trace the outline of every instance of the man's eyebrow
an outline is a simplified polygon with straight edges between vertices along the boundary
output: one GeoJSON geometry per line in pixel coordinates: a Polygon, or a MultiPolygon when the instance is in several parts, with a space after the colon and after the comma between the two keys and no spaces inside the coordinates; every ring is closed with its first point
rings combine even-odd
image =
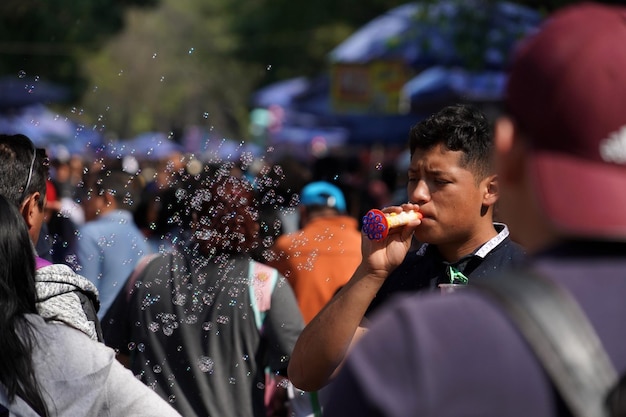
{"type": "MultiPolygon", "coordinates": [[[[440,169],[433,169],[425,168],[423,169],[426,174],[433,175],[444,175],[448,174],[448,172],[440,169]]],[[[411,174],[420,173],[421,170],[413,168],[409,168],[407,173],[411,174]]]]}

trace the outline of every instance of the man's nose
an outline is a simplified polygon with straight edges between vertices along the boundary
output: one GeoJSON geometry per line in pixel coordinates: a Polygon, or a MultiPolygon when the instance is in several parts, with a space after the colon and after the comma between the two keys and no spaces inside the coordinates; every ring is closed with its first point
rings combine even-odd
{"type": "Polygon", "coordinates": [[[429,201],[430,199],[430,193],[428,185],[425,180],[420,180],[412,191],[409,196],[411,202],[421,205],[429,201]]]}

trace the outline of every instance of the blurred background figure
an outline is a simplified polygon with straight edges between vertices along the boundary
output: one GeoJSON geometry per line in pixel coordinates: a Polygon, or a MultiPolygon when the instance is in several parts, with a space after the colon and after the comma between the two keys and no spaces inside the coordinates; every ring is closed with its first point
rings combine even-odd
{"type": "Polygon", "coordinates": [[[137,177],[121,170],[105,168],[101,171],[94,171],[87,176],[85,187],[86,194],[82,204],[85,214],[86,223],[78,228],[78,235],[75,241],[76,270],[92,282],[98,289],[100,296],[100,309],[97,317],[102,318],[140,259],[150,252],[146,239],[134,223],[132,212],[139,203],[140,189],[141,185],[137,177]]]}
{"type": "Polygon", "coordinates": [[[189,210],[185,208],[186,201],[184,197],[194,190],[196,180],[187,170],[180,174],[172,174],[169,183],[161,188],[147,186],[143,188],[139,205],[133,215],[135,223],[145,237],[148,244],[150,253],[161,253],[173,250],[175,246],[184,244],[189,236],[189,210]]]}
{"type": "Polygon", "coordinates": [[[282,235],[299,230],[299,192],[311,179],[311,169],[305,162],[289,156],[284,156],[274,163],[264,161],[260,161],[246,171],[246,175],[253,181],[260,203],[260,221],[262,246],[255,250],[253,255],[262,262],[267,262],[273,258],[271,248],[276,239],[282,235]]]}
{"type": "Polygon", "coordinates": [[[78,204],[71,203],[71,199],[66,197],[60,198],[58,188],[53,180],[46,180],[46,204],[44,221],[36,248],[38,254],[51,262],[60,264],[64,263],[71,264],[72,252],[76,235],[76,231],[80,223],[75,223],[76,214],[82,215],[82,210],[78,204]],[[76,210],[72,207],[80,209],[76,210]]]}
{"type": "MultiPolygon", "coordinates": [[[[341,287],[348,281],[361,260],[361,236],[356,219],[346,214],[347,210],[346,200],[343,193],[337,186],[325,181],[318,181],[307,184],[302,190],[300,196],[299,215],[301,230],[280,236],[273,247],[274,258],[270,264],[275,267],[286,277],[293,289],[306,325],[318,313],[341,287]]],[[[321,408],[316,393],[309,394],[289,386],[293,407],[299,407],[300,415],[311,415],[321,408]]]]}
{"type": "MultiPolygon", "coordinates": [[[[48,164],[45,150],[35,147],[29,138],[23,135],[0,135],[0,192],[19,209],[26,224],[33,245],[41,241],[41,231],[45,221],[48,186],[48,164]]],[[[37,310],[44,318],[57,321],[80,330],[94,340],[102,340],[100,326],[97,314],[99,303],[97,289],[90,281],[75,272],[66,264],[53,264],[48,260],[36,254],[36,270],[37,310]]]]}
{"type": "Polygon", "coordinates": [[[278,410],[267,410],[266,404],[283,404],[286,397],[284,389],[278,389],[266,379],[268,369],[272,376],[285,375],[292,349],[304,324],[291,287],[275,269],[252,260],[251,253],[260,244],[258,204],[251,183],[238,174],[234,176],[229,164],[208,172],[198,189],[175,194],[193,220],[189,226],[193,236],[186,245],[177,247],[171,252],[157,254],[139,265],[103,320],[106,344],[120,351],[120,357],[144,383],[151,387],[185,416],[263,417],[278,415],[278,410]]]}
{"type": "Polygon", "coordinates": [[[37,314],[35,282],[35,256],[25,222],[15,206],[0,194],[0,257],[2,264],[0,271],[0,332],[2,336],[0,347],[0,414],[26,416],[107,415],[137,416],[142,415],[178,416],[174,409],[141,383],[127,370],[114,359],[114,352],[102,344],[89,339],[84,333],[65,325],[47,321],[37,314]]]}
{"type": "Polygon", "coordinates": [[[302,189],[300,197],[299,215],[301,229],[295,232],[280,236],[273,247],[275,257],[270,263],[284,275],[292,286],[305,322],[308,323],[349,279],[361,260],[360,244],[361,236],[356,219],[346,214],[347,210],[345,196],[339,188],[327,181],[311,182],[302,189]]]}

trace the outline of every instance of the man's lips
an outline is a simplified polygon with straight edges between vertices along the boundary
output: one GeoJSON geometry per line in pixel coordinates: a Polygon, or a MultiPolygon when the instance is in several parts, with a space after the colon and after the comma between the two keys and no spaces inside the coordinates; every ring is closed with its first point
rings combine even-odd
{"type": "Polygon", "coordinates": [[[421,221],[423,222],[427,221],[431,221],[435,219],[434,218],[433,216],[428,214],[429,213],[420,212],[422,213],[422,217],[421,221]]]}

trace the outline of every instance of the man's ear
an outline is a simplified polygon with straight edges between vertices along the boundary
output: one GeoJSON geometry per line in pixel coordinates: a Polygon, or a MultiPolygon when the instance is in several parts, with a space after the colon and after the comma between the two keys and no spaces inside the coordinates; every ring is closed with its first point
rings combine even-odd
{"type": "Polygon", "coordinates": [[[493,206],[497,202],[499,195],[499,190],[498,177],[495,173],[485,178],[482,182],[484,187],[483,204],[485,206],[493,206]]]}
{"type": "Polygon", "coordinates": [[[36,225],[36,223],[40,221],[40,214],[42,210],[39,203],[42,197],[39,192],[35,192],[26,198],[26,199],[22,204],[20,211],[27,225],[29,230],[36,225]]]}

